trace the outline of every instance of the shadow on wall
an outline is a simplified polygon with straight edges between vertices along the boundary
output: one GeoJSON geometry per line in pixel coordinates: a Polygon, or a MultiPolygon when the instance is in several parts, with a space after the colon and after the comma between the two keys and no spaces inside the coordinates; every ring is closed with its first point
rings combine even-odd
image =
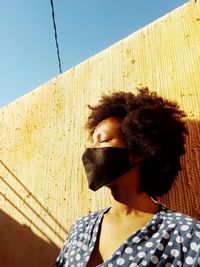
{"type": "MultiPolygon", "coordinates": [[[[63,241],[61,236],[57,233],[55,231],[52,226],[50,222],[52,222],[58,226],[64,233],[65,234],[67,233],[66,229],[62,226],[42,204],[28,189],[25,185],[22,184],[20,180],[5,164],[1,159],[0,162],[1,164],[15,180],[15,185],[17,185],[18,189],[22,189],[25,193],[25,195],[19,194],[14,186],[5,179],[7,178],[0,176],[1,182],[3,182],[6,186],[6,187],[10,189],[10,192],[15,195],[16,198],[21,201],[22,204],[26,206],[32,213],[32,214],[37,216],[38,219],[62,241],[63,241]],[[36,209],[37,208],[33,208],[33,203],[37,204],[38,207],[43,210],[43,211],[46,215],[46,219],[42,218],[36,209]],[[30,196],[29,197],[31,201],[31,204],[26,201],[26,196],[30,196]],[[48,219],[47,221],[47,217],[48,215],[48,219]]],[[[15,209],[33,225],[45,236],[49,238],[36,224],[34,224],[33,220],[27,216],[24,212],[11,201],[4,194],[0,192],[0,194],[6,201],[10,203],[11,206],[15,209]]],[[[18,191],[21,192],[21,190],[18,191]]]]}
{"type": "Polygon", "coordinates": [[[54,244],[52,242],[48,243],[41,239],[32,232],[30,228],[25,225],[20,224],[12,218],[2,211],[0,209],[0,266],[11,267],[48,267],[53,266],[55,260],[59,253],[59,248],[54,244]],[[38,253],[38,246],[43,253],[38,253]]]}
{"type": "Polygon", "coordinates": [[[173,209],[187,214],[200,220],[200,196],[199,192],[200,184],[200,178],[199,180],[200,174],[200,122],[196,120],[187,120],[187,126],[189,134],[186,138],[186,155],[181,159],[182,169],[176,182],[171,191],[167,194],[160,198],[160,201],[169,206],[173,209]]]}
{"type": "Polygon", "coordinates": [[[0,266],[11,267],[47,267],[52,266],[55,261],[60,249],[53,243],[48,233],[47,236],[46,230],[53,235],[63,243],[62,237],[56,232],[52,225],[56,225],[62,231],[66,234],[67,232],[64,228],[52,215],[33,194],[29,191],[27,187],[23,185],[18,177],[0,160],[0,165],[8,172],[4,177],[0,176],[0,182],[1,189],[6,188],[8,195],[0,192],[0,196],[11,205],[13,209],[17,211],[20,217],[24,217],[27,221],[49,241],[45,241],[32,232],[30,227],[21,224],[16,221],[6,213],[0,209],[0,266]],[[43,211],[46,216],[40,216],[39,210],[43,211]],[[14,177],[14,184],[10,183],[14,177]],[[11,179],[8,179],[10,175],[11,179]],[[13,201],[14,198],[17,201],[13,201]]]}

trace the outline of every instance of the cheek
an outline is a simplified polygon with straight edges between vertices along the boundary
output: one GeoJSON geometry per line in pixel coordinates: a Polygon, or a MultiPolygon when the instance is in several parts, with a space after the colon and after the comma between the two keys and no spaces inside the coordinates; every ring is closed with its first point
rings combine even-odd
{"type": "Polygon", "coordinates": [[[111,143],[107,142],[105,143],[103,143],[98,146],[102,148],[103,147],[113,147],[113,145],[111,143]]]}
{"type": "Polygon", "coordinates": [[[126,144],[124,140],[120,139],[114,139],[111,141],[111,145],[114,147],[117,147],[126,148],[126,144]]]}

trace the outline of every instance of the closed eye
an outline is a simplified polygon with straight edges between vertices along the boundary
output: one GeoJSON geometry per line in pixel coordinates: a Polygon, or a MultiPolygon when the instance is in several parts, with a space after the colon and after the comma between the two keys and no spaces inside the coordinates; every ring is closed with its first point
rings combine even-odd
{"type": "Polygon", "coordinates": [[[107,142],[109,141],[105,139],[105,140],[100,141],[99,143],[107,142]]]}

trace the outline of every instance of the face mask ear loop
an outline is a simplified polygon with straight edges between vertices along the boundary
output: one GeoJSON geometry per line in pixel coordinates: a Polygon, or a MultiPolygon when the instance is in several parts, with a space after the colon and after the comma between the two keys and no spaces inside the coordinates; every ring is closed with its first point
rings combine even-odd
{"type": "Polygon", "coordinates": [[[158,202],[155,198],[151,197],[150,198],[154,203],[158,204],[158,202]]]}
{"type": "MultiPolygon", "coordinates": [[[[132,167],[134,167],[140,164],[145,158],[146,157],[140,157],[136,159],[134,159],[134,162],[132,162],[130,156],[131,156],[129,153],[129,160],[131,164],[132,167]]],[[[130,152],[129,150],[128,153],[130,152]]]]}

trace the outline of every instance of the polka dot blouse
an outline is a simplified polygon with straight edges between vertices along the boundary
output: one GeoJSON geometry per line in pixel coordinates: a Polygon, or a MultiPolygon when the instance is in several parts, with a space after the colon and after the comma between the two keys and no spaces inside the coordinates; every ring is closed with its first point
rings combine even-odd
{"type": "MultiPolygon", "coordinates": [[[[97,266],[100,267],[116,267],[121,266],[127,267],[148,266],[171,267],[183,266],[186,267],[191,266],[195,267],[200,266],[200,222],[186,215],[170,210],[163,206],[161,208],[143,228],[133,233],[112,255],[109,259],[97,266]]],[[[97,240],[97,234],[104,214],[108,209],[108,208],[90,214],[79,219],[76,222],[72,227],[70,232],[58,257],[54,266],[57,267],[63,266],[64,267],[86,267],[97,240]]]]}

